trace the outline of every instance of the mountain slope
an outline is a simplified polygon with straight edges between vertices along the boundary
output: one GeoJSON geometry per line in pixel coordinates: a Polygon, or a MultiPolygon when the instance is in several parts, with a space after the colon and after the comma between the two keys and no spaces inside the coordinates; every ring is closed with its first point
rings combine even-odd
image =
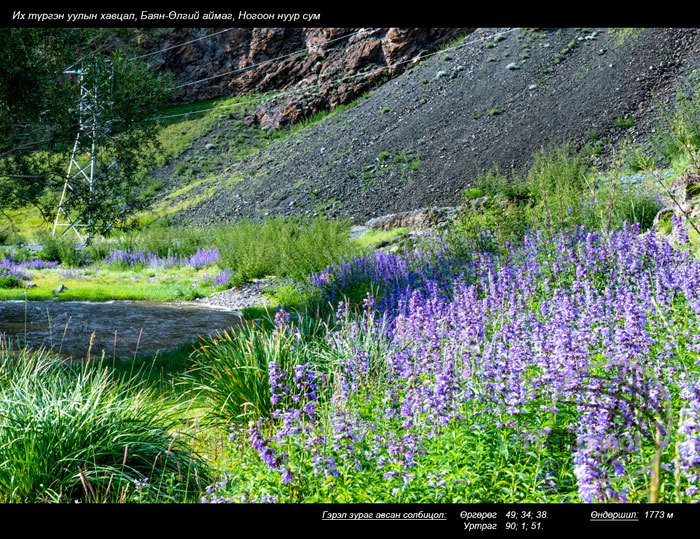
{"type": "MultiPolygon", "coordinates": [[[[188,190],[190,201],[174,214],[175,221],[201,223],[278,214],[325,215],[351,218],[356,223],[384,213],[459,202],[461,190],[480,173],[496,166],[503,170],[527,166],[536,150],[549,144],[574,141],[580,144],[592,139],[613,143],[624,136],[642,143],[651,131],[659,105],[673,98],[677,82],[700,66],[700,29],[495,29],[475,30],[461,45],[434,55],[400,76],[380,86],[357,105],[295,135],[274,141],[258,152],[233,162],[218,162],[205,188],[188,190]]],[[[192,151],[180,157],[181,163],[193,157],[192,151]]],[[[225,139],[226,131],[216,133],[225,139]]]]}

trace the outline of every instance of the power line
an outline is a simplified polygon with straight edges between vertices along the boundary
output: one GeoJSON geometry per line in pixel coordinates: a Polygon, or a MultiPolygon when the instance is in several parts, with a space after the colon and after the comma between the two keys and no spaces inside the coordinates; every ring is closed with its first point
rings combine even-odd
{"type": "Polygon", "coordinates": [[[128,61],[132,61],[138,59],[151,56],[177,48],[215,36],[220,34],[235,29],[233,28],[226,28],[226,29],[210,34],[203,36],[178,44],[174,45],[155,51],[148,53],[143,54],[129,58],[128,61]]]}
{"type": "MultiPolygon", "coordinates": [[[[236,102],[236,103],[181,113],[168,115],[155,116],[147,119],[154,120],[187,116],[195,114],[220,110],[261,102],[271,101],[278,98],[309,90],[312,88],[320,89],[320,83],[306,85],[301,88],[281,91],[275,94],[243,101],[236,102]]],[[[482,41],[486,41],[515,31],[517,28],[499,32],[473,40],[460,43],[428,54],[421,59],[424,60],[447,51],[454,50],[482,41]]],[[[350,75],[346,75],[340,78],[329,81],[323,81],[332,85],[357,78],[368,77],[384,71],[388,68],[394,68],[414,61],[412,58],[389,66],[377,68],[371,71],[350,75]]]]}
{"type": "MultiPolygon", "coordinates": [[[[152,56],[171,50],[196,42],[209,38],[234,29],[235,28],[226,28],[226,29],[180,43],[151,52],[131,57],[126,60],[131,61],[152,56]]],[[[63,70],[63,72],[71,70],[74,67],[88,58],[94,56],[107,47],[108,43],[104,43],[95,50],[85,54],[78,60],[63,70]]]]}

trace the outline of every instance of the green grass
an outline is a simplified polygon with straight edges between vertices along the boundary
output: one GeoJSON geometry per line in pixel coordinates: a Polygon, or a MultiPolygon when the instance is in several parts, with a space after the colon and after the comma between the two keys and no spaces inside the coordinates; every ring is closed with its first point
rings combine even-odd
{"type": "Polygon", "coordinates": [[[272,275],[299,279],[345,257],[358,252],[358,247],[349,240],[350,224],[346,221],[340,221],[318,218],[311,220],[295,218],[267,218],[260,225],[243,219],[234,225],[218,227],[214,229],[214,243],[219,250],[220,256],[219,266],[235,271],[233,284],[239,284],[254,279],[272,275]]]}
{"type": "Polygon", "coordinates": [[[700,147],[700,73],[694,71],[684,80],[677,84],[675,101],[671,106],[665,107],[658,103],[660,112],[655,131],[651,139],[654,156],[670,165],[675,171],[680,171],[691,162],[698,162],[698,154],[700,147]]]}
{"type": "Polygon", "coordinates": [[[252,419],[271,416],[270,389],[268,374],[268,365],[270,361],[275,361],[284,369],[290,368],[294,364],[289,346],[279,342],[279,337],[258,330],[253,326],[247,326],[239,330],[226,331],[215,337],[208,339],[193,352],[193,366],[185,376],[185,380],[191,383],[197,392],[208,400],[208,415],[213,419],[246,423],[252,419]]]}
{"type": "Polygon", "coordinates": [[[175,227],[159,224],[94,243],[81,251],[70,241],[47,238],[42,258],[62,261],[60,268],[32,270],[33,288],[0,288],[0,300],[74,300],[101,301],[117,299],[163,301],[194,299],[215,292],[211,287],[194,287],[193,283],[205,274],[214,275],[224,269],[233,272],[232,286],[267,276],[298,279],[369,247],[374,242],[381,241],[401,232],[368,236],[360,242],[349,240],[349,222],[325,219],[271,218],[259,223],[247,221],[206,227],[175,227]],[[145,251],[163,256],[190,256],[200,249],[219,249],[219,262],[200,271],[189,267],[175,266],[167,270],[157,267],[114,267],[101,262],[113,249],[145,251]],[[65,275],[66,267],[79,267],[79,272],[88,275],[81,278],[65,275]],[[62,283],[68,288],[59,294],[53,293],[62,283]]]}
{"type": "Polygon", "coordinates": [[[498,105],[489,109],[488,114],[491,116],[496,116],[504,112],[504,108],[502,106],[498,105]]]}
{"type": "Polygon", "coordinates": [[[378,230],[376,231],[368,231],[358,238],[357,238],[352,241],[362,249],[367,249],[375,246],[383,242],[404,234],[408,233],[409,229],[404,227],[400,227],[387,231],[378,230]]]}
{"type": "Polygon", "coordinates": [[[84,364],[80,366],[63,365],[46,352],[14,351],[2,348],[0,352],[0,466],[0,499],[4,502],[145,502],[196,501],[201,490],[197,483],[210,481],[210,471],[202,459],[195,453],[183,432],[180,406],[156,396],[153,390],[133,378],[114,376],[106,366],[84,364]],[[139,489],[137,481],[148,480],[149,486],[139,489]]]}
{"type": "Polygon", "coordinates": [[[587,160],[588,149],[575,150],[570,144],[544,149],[536,153],[531,168],[525,171],[514,171],[511,177],[495,169],[479,176],[472,187],[466,188],[462,196],[467,200],[487,195],[487,202],[480,212],[464,211],[455,232],[458,236],[469,236],[481,243],[487,236],[483,233],[496,232],[512,240],[519,240],[528,230],[537,229],[563,230],[573,226],[583,226],[597,230],[611,230],[619,228],[624,221],[640,223],[642,230],[648,230],[661,206],[655,197],[655,188],[651,181],[645,186],[628,186],[621,184],[617,178],[619,173],[613,170],[605,183],[596,182],[597,171],[592,170],[587,160]]]}
{"type": "Polygon", "coordinates": [[[4,222],[2,226],[2,234],[0,234],[0,244],[11,245],[15,244],[21,241],[25,242],[30,239],[41,233],[49,230],[49,225],[36,207],[26,207],[21,209],[5,209],[0,216],[4,222]]]}
{"type": "Polygon", "coordinates": [[[613,122],[613,127],[625,128],[629,128],[635,125],[636,121],[634,117],[617,117],[613,122]]]}
{"type": "Polygon", "coordinates": [[[80,278],[67,278],[61,276],[58,269],[32,270],[32,280],[37,286],[33,288],[0,288],[0,300],[33,300],[87,301],[132,300],[167,301],[188,300],[204,296],[207,291],[193,286],[193,281],[211,269],[195,270],[187,268],[165,272],[147,269],[137,270],[111,270],[100,266],[96,275],[80,278]],[[63,283],[67,289],[59,294],[53,292],[63,283]]]}
{"type": "Polygon", "coordinates": [[[176,116],[171,118],[164,118],[160,120],[163,126],[159,135],[159,141],[162,146],[162,152],[161,159],[169,159],[177,157],[189,149],[193,147],[194,143],[215,128],[221,120],[220,115],[225,114],[240,118],[247,109],[246,101],[252,100],[260,96],[249,96],[245,98],[222,98],[194,103],[174,106],[162,112],[159,116],[176,116]]]}

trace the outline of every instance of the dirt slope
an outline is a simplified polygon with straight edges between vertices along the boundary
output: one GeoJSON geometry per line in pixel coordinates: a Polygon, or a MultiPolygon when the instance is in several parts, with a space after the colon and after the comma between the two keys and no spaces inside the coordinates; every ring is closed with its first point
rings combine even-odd
{"type": "Polygon", "coordinates": [[[176,221],[201,223],[278,214],[312,215],[321,213],[360,222],[378,215],[432,205],[448,205],[459,201],[461,191],[481,172],[497,165],[502,171],[527,166],[538,147],[572,140],[580,144],[592,139],[613,143],[625,137],[642,142],[652,130],[659,103],[667,102],[675,95],[676,82],[700,66],[700,29],[485,29],[476,30],[458,48],[440,52],[373,91],[371,95],[354,107],[295,136],[274,142],[258,153],[222,167],[225,171],[208,192],[214,194],[175,214],[176,221]]]}

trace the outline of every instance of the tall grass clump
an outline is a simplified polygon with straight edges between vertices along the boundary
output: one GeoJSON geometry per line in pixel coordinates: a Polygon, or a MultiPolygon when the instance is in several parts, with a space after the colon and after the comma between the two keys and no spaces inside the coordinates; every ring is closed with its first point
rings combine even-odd
{"type": "Polygon", "coordinates": [[[656,154],[674,168],[680,172],[688,165],[692,158],[689,154],[696,153],[700,147],[700,74],[695,70],[687,80],[678,85],[675,102],[670,110],[659,106],[661,111],[652,141],[652,147],[656,154]]]}
{"type": "Polygon", "coordinates": [[[266,218],[261,224],[243,220],[232,226],[217,228],[215,242],[220,254],[220,266],[235,271],[234,284],[271,275],[282,277],[302,278],[307,275],[357,252],[358,248],[349,239],[349,222],[318,218],[310,220],[297,218],[266,218]]]}
{"type": "Polygon", "coordinates": [[[61,364],[48,352],[23,350],[13,352],[4,347],[0,352],[0,498],[4,502],[72,502],[76,500],[90,502],[154,501],[159,502],[195,500],[200,493],[197,481],[208,481],[209,475],[206,465],[188,446],[184,435],[177,435],[181,424],[177,407],[155,398],[154,392],[141,384],[113,376],[106,367],[85,365],[72,367],[61,364]]]}
{"type": "Polygon", "coordinates": [[[279,327],[290,318],[288,314],[280,310],[276,316],[273,330],[270,322],[264,327],[252,324],[226,331],[214,337],[204,338],[191,355],[191,367],[183,377],[183,382],[191,388],[193,392],[206,400],[209,413],[209,419],[226,423],[243,423],[260,418],[271,418],[274,407],[270,397],[271,390],[269,372],[270,366],[275,365],[278,370],[290,373],[294,372],[295,367],[306,362],[325,347],[320,335],[324,335],[323,324],[317,320],[305,317],[293,323],[294,332],[281,332],[279,327]]]}
{"type": "Polygon", "coordinates": [[[39,256],[42,260],[59,262],[64,265],[70,267],[79,267],[87,262],[86,252],[82,250],[80,245],[76,242],[74,236],[67,234],[54,236],[50,232],[46,231],[41,233],[37,236],[37,240],[42,246],[39,256]]]}
{"type": "Polygon", "coordinates": [[[569,145],[563,145],[537,152],[534,157],[534,163],[527,175],[524,182],[529,188],[531,195],[535,202],[535,214],[544,218],[544,224],[551,226],[563,228],[580,225],[592,225],[590,221],[593,217],[585,211],[577,211],[577,207],[586,199],[591,187],[588,175],[590,171],[581,152],[577,152],[569,145]]]}

